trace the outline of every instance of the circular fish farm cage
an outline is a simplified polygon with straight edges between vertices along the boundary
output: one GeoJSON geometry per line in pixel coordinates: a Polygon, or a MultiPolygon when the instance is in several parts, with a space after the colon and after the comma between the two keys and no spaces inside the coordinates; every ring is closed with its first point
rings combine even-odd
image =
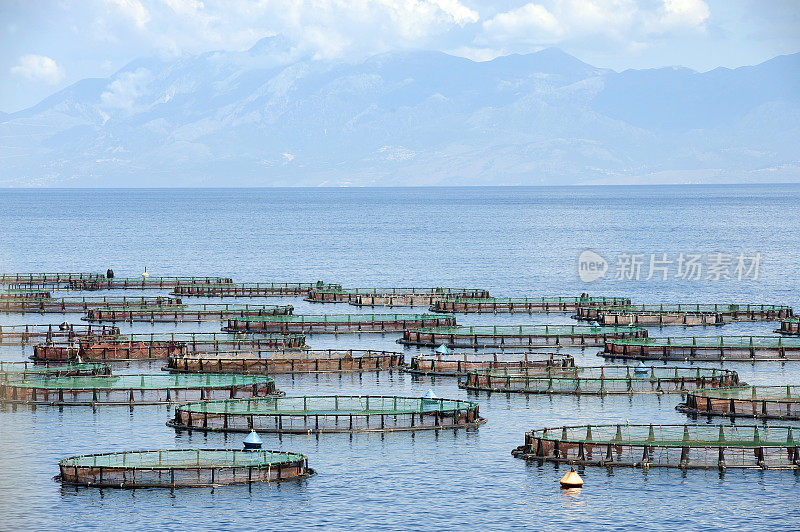
{"type": "Polygon", "coordinates": [[[102,274],[94,273],[8,273],[6,274],[0,274],[0,284],[11,285],[47,285],[55,287],[66,287],[70,282],[77,281],[92,281],[106,278],[102,274]]]}
{"type": "Polygon", "coordinates": [[[326,287],[334,289],[340,289],[341,285],[330,285],[320,281],[315,283],[234,283],[212,284],[187,284],[179,285],[173,288],[172,295],[184,297],[291,297],[304,296],[312,289],[322,289],[326,287]]]}
{"type": "Polygon", "coordinates": [[[527,368],[520,370],[494,370],[470,371],[465,381],[458,386],[471,391],[514,393],[547,394],[598,395],[610,394],[677,393],[704,388],[734,387],[739,384],[738,374],[734,371],[721,369],[661,367],[611,366],[562,368],[553,367],[535,368],[527,368]]]}
{"type": "Polygon", "coordinates": [[[72,377],[50,377],[0,383],[0,402],[19,404],[41,404],[65,406],[98,405],[141,405],[164,404],[228,398],[245,398],[280,394],[271,378],[264,376],[250,375],[184,374],[176,375],[161,374],[157,375],[115,375],[72,377]]]}
{"type": "Polygon", "coordinates": [[[23,345],[33,342],[63,340],[71,342],[81,339],[99,339],[120,334],[118,327],[103,325],[69,324],[56,325],[48,324],[30,324],[26,325],[10,325],[0,326],[0,344],[23,345]]]}
{"type": "Polygon", "coordinates": [[[58,314],[85,312],[91,309],[111,306],[118,307],[129,307],[146,306],[158,307],[176,305],[181,303],[180,299],[160,297],[80,297],[78,298],[50,298],[10,300],[0,301],[0,310],[10,313],[60,313],[58,314]]]}
{"type": "Polygon", "coordinates": [[[192,403],[175,408],[175,418],[167,423],[175,429],[209,431],[232,432],[295,433],[300,434],[325,433],[379,432],[409,431],[475,427],[485,422],[479,415],[479,408],[476,403],[458,400],[388,396],[304,396],[261,399],[250,399],[192,403]]]}
{"type": "Polygon", "coordinates": [[[721,425],[584,425],[551,428],[529,431],[525,436],[525,443],[511,452],[513,456],[528,460],[565,463],[573,465],[612,467],[616,466],[646,468],[653,467],[669,467],[685,469],[723,469],[730,468],[787,470],[800,468],[800,449],[797,442],[800,435],[800,427],[721,425]]]}
{"type": "Polygon", "coordinates": [[[739,417],[747,417],[784,420],[800,420],[800,386],[750,386],[739,388],[708,390],[697,390],[687,394],[686,402],[678,406],[677,410],[690,414],[701,414],[710,416],[739,417]]]}
{"type": "Polygon", "coordinates": [[[437,288],[384,288],[350,289],[345,291],[349,293],[348,304],[361,307],[366,306],[372,307],[377,306],[396,307],[394,306],[412,307],[421,306],[430,307],[443,298],[454,298],[458,297],[471,298],[489,298],[489,291],[481,289],[437,288]]]}
{"type": "Polygon", "coordinates": [[[30,300],[47,299],[51,298],[51,292],[47,290],[33,289],[9,289],[0,291],[0,301],[13,300],[13,301],[24,300],[30,300]]]}
{"type": "Polygon", "coordinates": [[[107,375],[111,374],[111,369],[109,365],[96,363],[58,364],[52,365],[48,364],[40,365],[36,365],[31,362],[26,361],[14,362],[8,362],[0,361],[0,382],[42,377],[80,376],[107,375]]]}
{"type": "Polygon", "coordinates": [[[103,275],[93,279],[79,279],[71,280],[65,285],[72,290],[87,290],[91,291],[107,289],[163,289],[167,288],[171,289],[177,286],[188,284],[225,284],[232,283],[232,279],[219,277],[156,277],[116,278],[107,278],[103,275]]]}
{"type": "Polygon", "coordinates": [[[291,351],[269,351],[265,352],[237,351],[213,353],[194,353],[169,357],[165,371],[179,373],[228,373],[251,374],[279,374],[376,371],[400,368],[404,363],[404,353],[372,350],[347,350],[327,349],[325,350],[291,351]]]}
{"type": "Polygon", "coordinates": [[[291,315],[293,311],[292,305],[274,306],[227,304],[198,304],[196,305],[154,305],[130,306],[95,308],[88,309],[82,320],[96,322],[115,322],[119,321],[136,322],[165,322],[170,323],[220,321],[234,317],[291,315]]]}
{"type": "Polygon", "coordinates": [[[414,374],[437,376],[466,376],[469,371],[481,370],[504,369],[511,370],[516,369],[542,367],[574,367],[575,363],[573,356],[557,353],[525,352],[523,353],[467,353],[433,354],[417,355],[411,358],[410,364],[402,370],[414,374]]]}
{"type": "Polygon", "coordinates": [[[116,361],[165,359],[169,357],[188,353],[205,351],[218,352],[222,350],[240,349],[246,347],[281,350],[301,349],[305,344],[305,335],[289,334],[236,335],[225,333],[154,333],[152,334],[136,334],[113,337],[99,340],[80,340],[76,343],[45,343],[34,346],[34,353],[31,358],[36,361],[67,361],[76,359],[79,355],[86,360],[116,361]]]}
{"type": "Polygon", "coordinates": [[[92,487],[133,489],[138,488],[160,488],[199,487],[281,481],[307,477],[315,473],[308,466],[307,457],[301,454],[264,450],[203,449],[170,450],[131,451],[77,456],[59,461],[60,475],[55,478],[65,484],[92,487]]]}
{"type": "Polygon", "coordinates": [[[800,338],[787,338],[776,336],[710,336],[706,337],[672,337],[611,339],[605,342],[603,351],[598,354],[604,358],[670,361],[746,361],[750,362],[800,360],[800,338]]]}
{"type": "Polygon", "coordinates": [[[621,324],[627,324],[634,320],[642,320],[641,324],[659,325],[658,320],[662,320],[663,325],[703,325],[695,321],[705,321],[709,324],[724,323],[734,321],[776,321],[793,315],[793,310],[790,306],[755,304],[669,304],[639,305],[628,304],[624,305],[581,305],[578,309],[575,318],[581,320],[590,320],[612,322],[616,319],[621,324]],[[609,318],[603,319],[603,314],[609,314],[609,318]],[[681,323],[682,319],[689,323],[681,323]]]}
{"type": "Polygon", "coordinates": [[[429,327],[405,330],[402,337],[398,342],[403,344],[435,347],[443,344],[455,348],[510,348],[543,346],[552,347],[560,346],[567,347],[598,347],[611,338],[643,338],[647,336],[647,330],[642,328],[626,327],[601,327],[566,325],[513,325],[511,326],[429,327]]]}
{"type": "Polygon", "coordinates": [[[229,319],[224,330],[234,332],[308,333],[338,333],[395,332],[417,327],[455,326],[455,319],[449,316],[445,317],[438,315],[416,314],[324,314],[316,315],[270,316],[229,319]]]}
{"type": "Polygon", "coordinates": [[[774,332],[785,335],[792,335],[796,336],[800,335],[800,318],[794,318],[782,320],[780,324],[780,328],[775,330],[774,332]]]}
{"type": "Polygon", "coordinates": [[[450,313],[550,313],[573,312],[577,311],[580,305],[621,305],[630,303],[630,298],[604,297],[540,297],[518,298],[490,298],[458,298],[438,299],[431,304],[430,310],[435,312],[450,313]]]}

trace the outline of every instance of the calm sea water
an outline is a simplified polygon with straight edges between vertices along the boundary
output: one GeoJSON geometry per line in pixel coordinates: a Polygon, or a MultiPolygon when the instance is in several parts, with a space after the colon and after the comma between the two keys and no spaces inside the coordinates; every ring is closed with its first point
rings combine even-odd
{"type": "MultiPolygon", "coordinates": [[[[339,282],[348,286],[442,286],[487,288],[495,295],[628,295],[638,303],[732,301],[800,305],[797,286],[800,255],[800,186],[687,187],[199,190],[7,190],[0,192],[0,271],[115,271],[118,276],[138,276],[146,265],[152,275],[229,275],[238,281],[339,282]],[[706,269],[714,253],[728,261],[729,280],[682,279],[676,265],[680,256],[697,255],[706,269]],[[609,262],[607,278],[588,284],[579,280],[577,258],[589,248],[609,262]],[[643,265],[638,279],[614,279],[625,255],[636,255],[643,265]],[[759,258],[758,274],[736,275],[738,255],[759,258]],[[660,269],[648,280],[651,253],[668,271],[664,281],[660,269]]],[[[53,481],[59,459],[79,453],[147,448],[240,446],[240,436],[177,433],[163,425],[171,411],[165,407],[111,408],[5,408],[0,413],[0,529],[95,529],[234,530],[251,529],[450,530],[456,528],[574,530],[796,530],[800,474],[790,472],[641,470],[585,468],[585,488],[576,494],[558,489],[564,467],[530,465],[509,455],[528,429],[582,423],[696,423],[674,410],[678,397],[549,397],[485,394],[472,396],[489,422],[476,430],[367,435],[264,436],[265,447],[307,453],[318,475],[301,482],[202,489],[124,491],[65,488],[53,481]]],[[[290,394],[390,394],[419,396],[431,388],[440,397],[467,398],[452,379],[415,378],[397,371],[374,374],[275,377],[279,388],[290,394]]],[[[729,364],[749,383],[798,384],[800,364],[729,364]]],[[[310,346],[401,349],[394,335],[313,335],[310,346]]],[[[723,328],[651,329],[651,335],[772,334],[775,323],[727,325],[723,328]]],[[[565,315],[458,316],[462,324],[571,323],[565,315]]],[[[296,313],[358,313],[354,306],[315,306],[292,298],[247,301],[294,304],[296,313]]],[[[217,330],[218,324],[124,326],[125,331],[217,330]]],[[[61,322],[60,315],[0,315],[0,324],[61,322]]],[[[581,365],[603,364],[595,349],[571,350],[581,365]]],[[[23,360],[31,351],[9,346],[0,348],[0,360],[23,360]]],[[[160,364],[119,367],[118,372],[159,372],[160,364]]]]}

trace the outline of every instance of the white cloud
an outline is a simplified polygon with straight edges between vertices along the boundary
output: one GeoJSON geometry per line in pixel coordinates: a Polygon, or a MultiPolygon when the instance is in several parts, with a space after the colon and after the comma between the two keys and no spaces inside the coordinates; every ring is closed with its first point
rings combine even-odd
{"type": "Polygon", "coordinates": [[[144,68],[140,68],[133,72],[124,72],[108,85],[106,90],[101,95],[101,101],[106,108],[130,110],[134,107],[137,99],[144,91],[152,77],[152,73],[148,70],[144,68]]]}
{"type": "Polygon", "coordinates": [[[147,23],[150,19],[150,13],[139,0],[106,0],[107,3],[115,7],[124,15],[133,21],[137,27],[144,28],[147,23]]]}
{"type": "Polygon", "coordinates": [[[14,75],[20,76],[28,80],[38,82],[44,82],[53,85],[60,83],[64,78],[64,71],[51,57],[29,54],[20,57],[17,65],[11,68],[10,72],[14,75]]]}
{"type": "Polygon", "coordinates": [[[510,45],[515,43],[536,44],[558,44],[563,42],[604,37],[634,47],[649,39],[674,32],[703,30],[711,12],[704,0],[663,0],[650,4],[629,0],[540,0],[539,4],[532,2],[516,9],[500,13],[483,23],[482,32],[475,40],[480,44],[488,43],[510,45]]]}

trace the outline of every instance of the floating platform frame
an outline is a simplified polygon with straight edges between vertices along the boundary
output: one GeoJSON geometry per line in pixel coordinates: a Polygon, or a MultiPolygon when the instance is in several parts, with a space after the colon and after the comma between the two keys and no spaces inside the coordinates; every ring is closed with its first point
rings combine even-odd
{"type": "Polygon", "coordinates": [[[188,373],[229,373],[252,374],[284,374],[307,373],[348,372],[376,371],[400,368],[404,363],[404,353],[372,350],[349,350],[328,349],[324,350],[292,351],[270,351],[263,356],[262,352],[241,351],[213,353],[192,353],[169,357],[167,365],[164,369],[171,372],[188,373]]]}
{"type": "Polygon", "coordinates": [[[88,279],[70,280],[65,287],[71,290],[85,290],[92,291],[108,289],[166,289],[188,284],[223,284],[232,283],[232,278],[216,277],[164,277],[116,278],[108,279],[104,277],[96,279],[88,279]]]}
{"type": "Polygon", "coordinates": [[[176,429],[222,432],[247,432],[311,434],[317,433],[386,432],[449,429],[475,427],[485,422],[479,415],[479,406],[475,403],[461,400],[417,398],[390,396],[304,396],[261,399],[192,403],[175,408],[175,417],[166,424],[176,429]]]}
{"type": "Polygon", "coordinates": [[[710,416],[721,416],[733,418],[740,417],[786,420],[800,420],[800,386],[751,386],[738,388],[707,390],[699,390],[688,393],[686,402],[676,407],[679,411],[691,414],[700,414],[710,416]]]}
{"type": "Polygon", "coordinates": [[[304,296],[312,289],[341,289],[341,285],[327,284],[320,281],[315,283],[234,283],[212,284],[187,284],[179,285],[173,288],[172,295],[183,297],[291,297],[304,296]]]}
{"type": "Polygon", "coordinates": [[[328,287],[321,289],[314,289],[309,291],[305,299],[306,301],[319,303],[348,303],[355,306],[363,306],[410,307],[421,306],[428,307],[438,300],[444,298],[462,297],[469,298],[482,298],[489,297],[489,291],[481,289],[472,289],[429,287],[413,287],[363,288],[347,289],[332,287],[328,287]]]}
{"type": "Polygon", "coordinates": [[[488,348],[551,347],[583,347],[602,346],[605,341],[614,338],[643,338],[647,336],[647,330],[642,328],[626,327],[601,327],[566,325],[511,325],[507,326],[429,327],[405,330],[402,337],[398,342],[407,345],[438,346],[443,344],[455,348],[488,348]]]}
{"type": "Polygon", "coordinates": [[[160,374],[156,375],[116,375],[38,378],[20,381],[11,381],[0,384],[0,403],[70,406],[107,405],[143,405],[166,404],[227,398],[244,398],[281,394],[270,377],[253,375],[181,374],[177,375],[160,374]]]}
{"type": "Polygon", "coordinates": [[[95,360],[108,361],[165,359],[169,357],[195,351],[210,351],[215,352],[224,349],[230,350],[248,347],[265,349],[270,348],[285,350],[300,349],[305,346],[305,336],[300,334],[262,334],[258,335],[217,333],[155,333],[123,335],[97,340],[79,341],[75,344],[42,343],[34,346],[33,361],[72,361],[79,355],[85,360],[95,360]]]}
{"type": "Polygon", "coordinates": [[[670,467],[684,469],[723,469],[730,468],[794,470],[800,468],[799,427],[722,425],[618,425],[587,425],[550,428],[526,432],[524,444],[511,452],[513,456],[528,460],[565,463],[571,465],[648,468],[653,467],[670,467]]]}
{"type": "Polygon", "coordinates": [[[625,305],[630,304],[630,298],[614,297],[527,297],[523,298],[487,298],[483,299],[467,298],[441,299],[434,301],[430,307],[430,311],[445,313],[553,313],[576,312],[580,305],[625,305]]]}
{"type": "Polygon", "coordinates": [[[779,334],[791,336],[800,336],[800,318],[783,319],[780,324],[780,328],[775,330],[774,332],[779,334]]]}
{"type": "Polygon", "coordinates": [[[307,456],[301,454],[278,451],[260,450],[202,449],[183,450],[164,450],[132,451],[75,456],[59,461],[60,474],[55,479],[65,484],[91,487],[132,489],[139,488],[159,488],[202,487],[263,482],[276,482],[308,477],[315,473],[308,466],[307,456]]]}
{"type": "MultiPolygon", "coordinates": [[[[617,319],[619,324],[628,324],[633,320],[649,320],[651,325],[659,325],[652,320],[662,319],[665,325],[684,325],[679,321],[686,319],[691,322],[702,320],[709,322],[700,324],[712,324],[736,321],[776,321],[793,315],[793,310],[790,306],[755,304],[670,304],[636,305],[631,304],[620,306],[601,306],[583,305],[578,308],[575,318],[581,320],[594,320],[602,323],[604,313],[613,315],[605,319],[606,325],[617,319]],[[650,318],[637,318],[640,313],[650,318]],[[691,319],[683,318],[682,315],[691,315],[691,319]]],[[[686,323],[691,326],[696,323],[686,323]]]]}
{"type": "Polygon", "coordinates": [[[93,308],[88,310],[83,320],[94,322],[115,322],[122,321],[131,322],[168,323],[222,321],[234,317],[245,317],[283,315],[291,315],[294,307],[290,305],[275,306],[228,304],[195,304],[190,305],[125,306],[121,307],[93,308]]]}
{"type": "Polygon", "coordinates": [[[516,369],[538,367],[575,367],[573,356],[558,353],[524,352],[522,353],[466,353],[432,354],[416,355],[412,357],[409,365],[402,370],[412,374],[439,376],[466,376],[469,371],[497,369],[516,369]]]}
{"type": "Polygon", "coordinates": [[[770,336],[710,336],[708,337],[671,337],[610,339],[605,342],[604,349],[599,355],[606,358],[671,361],[777,361],[800,360],[800,338],[789,338],[770,336]]]}
{"type": "Polygon", "coordinates": [[[24,300],[30,300],[47,299],[51,298],[51,291],[47,290],[33,289],[8,289],[0,291],[0,301],[13,300],[13,301],[24,300]]]}
{"type": "Polygon", "coordinates": [[[103,325],[69,324],[64,325],[40,324],[29,324],[25,325],[10,325],[0,326],[0,344],[25,345],[30,343],[43,341],[50,342],[58,340],[72,342],[85,338],[97,340],[110,336],[119,335],[119,329],[114,326],[103,325]]]}
{"type": "Polygon", "coordinates": [[[106,375],[111,374],[111,368],[108,364],[94,363],[54,364],[35,364],[29,361],[10,362],[0,361],[0,382],[4,382],[12,380],[23,380],[31,378],[46,377],[79,376],[106,375]]]}
{"type": "Polygon", "coordinates": [[[467,374],[466,380],[460,383],[458,387],[473,391],[512,393],[587,395],[663,393],[684,393],[701,388],[733,387],[739,384],[738,374],[734,371],[710,368],[698,368],[618,366],[560,368],[556,367],[528,368],[520,370],[493,370],[471,371],[467,374]]]}
{"type": "Polygon", "coordinates": [[[145,305],[155,307],[172,306],[181,304],[181,299],[158,297],[81,297],[79,298],[59,298],[37,299],[7,300],[0,301],[0,311],[10,313],[56,313],[60,314],[73,313],[82,313],[92,309],[112,306],[117,307],[141,306],[145,305]]]}
{"type": "Polygon", "coordinates": [[[232,332],[312,333],[337,333],[396,332],[416,327],[435,326],[450,326],[455,325],[455,318],[447,316],[422,314],[324,314],[317,315],[270,316],[247,318],[237,318],[229,319],[224,330],[232,332]]]}

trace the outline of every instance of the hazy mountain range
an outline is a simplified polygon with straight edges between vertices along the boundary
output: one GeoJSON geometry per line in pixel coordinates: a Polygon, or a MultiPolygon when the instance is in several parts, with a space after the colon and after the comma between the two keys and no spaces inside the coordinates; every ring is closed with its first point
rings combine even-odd
{"type": "Polygon", "coordinates": [[[285,40],[265,38],[247,52],[214,52],[171,60],[137,59],[107,79],[84,79],[25,110],[0,116],[0,186],[153,186],[420,185],[738,182],[793,181],[800,179],[800,54],[780,56],[756,66],[699,73],[684,68],[614,71],[593,67],[557,49],[478,62],[437,52],[404,52],[381,54],[357,63],[325,62],[296,54],[285,40]]]}

